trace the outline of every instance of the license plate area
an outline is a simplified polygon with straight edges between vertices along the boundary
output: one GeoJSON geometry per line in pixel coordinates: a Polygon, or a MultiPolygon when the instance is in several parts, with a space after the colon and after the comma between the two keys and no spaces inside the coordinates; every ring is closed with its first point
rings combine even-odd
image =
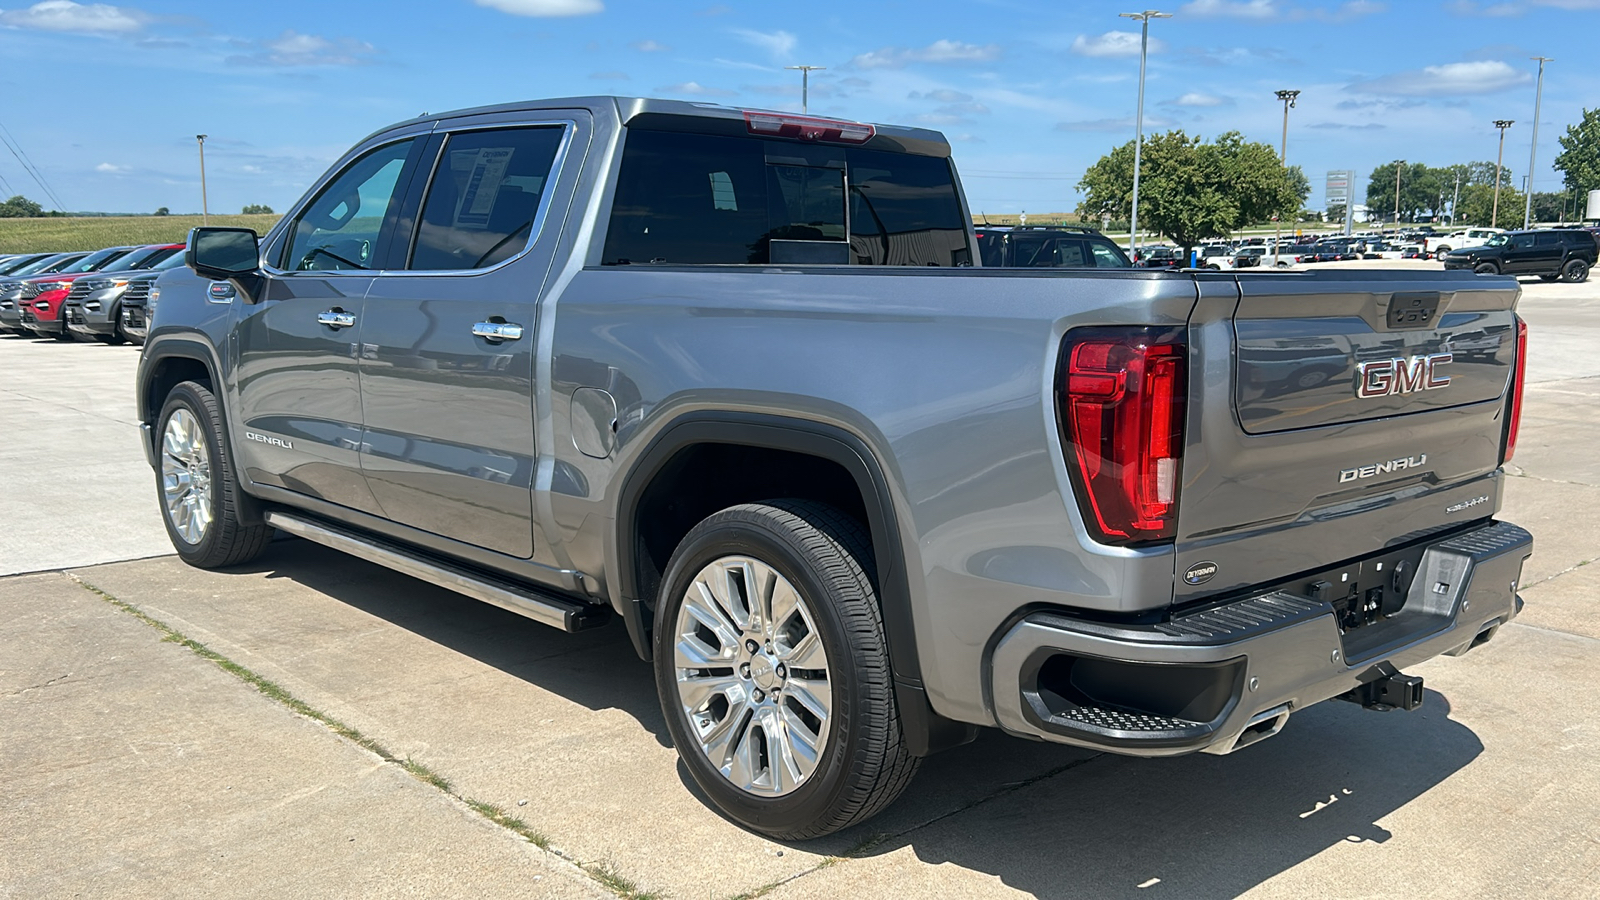
{"type": "Polygon", "coordinates": [[[1412,547],[1387,553],[1314,573],[1285,586],[1287,592],[1332,605],[1342,635],[1372,625],[1399,613],[1405,604],[1427,545],[1419,544],[1412,547]]]}

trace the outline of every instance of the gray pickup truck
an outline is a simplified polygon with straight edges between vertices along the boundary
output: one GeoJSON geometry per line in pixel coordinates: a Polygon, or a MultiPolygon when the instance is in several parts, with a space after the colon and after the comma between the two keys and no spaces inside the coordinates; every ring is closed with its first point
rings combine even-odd
{"type": "Polygon", "coordinates": [[[1024,737],[1142,756],[1229,752],[1275,734],[1295,711],[1333,697],[1384,710],[1421,704],[1422,681],[1401,668],[1481,645],[1514,616],[1530,534],[1495,518],[1517,429],[1525,340],[1512,279],[1437,272],[1242,273],[983,268],[947,143],[935,132],[687,103],[602,97],[517,104],[420,117],[373,134],[345,155],[268,234],[205,227],[190,234],[186,268],[165,273],[136,382],[146,447],[174,547],[196,567],[235,566],[261,553],[276,530],[321,543],[572,632],[618,618],[654,674],[666,723],[690,775],[729,818],[785,840],[823,835],[873,816],[904,791],[922,758],[993,727],[1024,737]]]}

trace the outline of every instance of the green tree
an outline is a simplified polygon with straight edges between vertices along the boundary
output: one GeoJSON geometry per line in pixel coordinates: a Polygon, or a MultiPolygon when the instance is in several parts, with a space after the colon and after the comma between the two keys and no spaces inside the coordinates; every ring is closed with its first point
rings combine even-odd
{"type": "Polygon", "coordinates": [[[273,210],[270,206],[258,204],[250,204],[243,207],[241,215],[273,214],[273,210]]]}
{"type": "Polygon", "coordinates": [[[1505,228],[1520,227],[1525,195],[1503,183],[1500,192],[1498,222],[1491,222],[1491,212],[1493,208],[1494,184],[1463,185],[1457,219],[1458,224],[1488,225],[1505,228]]]}
{"type": "Polygon", "coordinates": [[[41,205],[21,195],[15,195],[0,204],[0,218],[29,217],[39,217],[45,214],[41,205]]]}
{"type": "Polygon", "coordinates": [[[1566,214],[1570,211],[1571,203],[1567,192],[1534,192],[1532,202],[1532,222],[1554,222],[1565,221],[1566,214]]]}
{"type": "Polygon", "coordinates": [[[1326,216],[1327,221],[1343,223],[1346,213],[1346,204],[1340,203],[1336,203],[1329,206],[1326,216]]]}
{"type": "Polygon", "coordinates": [[[152,214],[156,216],[166,216],[170,214],[169,208],[165,206],[161,206],[152,214]]]}
{"type": "MultiPolygon", "coordinates": [[[[1173,240],[1187,251],[1203,239],[1223,236],[1242,226],[1295,212],[1309,190],[1309,182],[1302,177],[1304,195],[1291,170],[1284,168],[1270,144],[1246,142],[1238,132],[1223,133],[1213,144],[1179,130],[1147,137],[1142,155],[1139,224],[1173,240]]],[[[1077,188],[1086,195],[1077,212],[1094,218],[1106,210],[1115,218],[1127,218],[1131,208],[1133,141],[1109,152],[1086,171],[1077,188]]]]}
{"type": "Polygon", "coordinates": [[[1366,192],[1366,202],[1372,215],[1381,218],[1393,216],[1395,209],[1396,168],[1401,165],[1399,214],[1402,220],[1415,222],[1425,213],[1441,216],[1454,190],[1454,179],[1448,170],[1431,168],[1421,163],[1406,163],[1396,161],[1375,167],[1370,176],[1366,192]],[[1448,186],[1444,183],[1447,176],[1450,180],[1448,186]]]}
{"type": "Polygon", "coordinates": [[[1564,173],[1565,183],[1568,189],[1585,192],[1600,189],[1600,109],[1592,110],[1584,109],[1581,122],[1567,127],[1566,133],[1558,138],[1563,150],[1554,160],[1554,167],[1564,173]]]}

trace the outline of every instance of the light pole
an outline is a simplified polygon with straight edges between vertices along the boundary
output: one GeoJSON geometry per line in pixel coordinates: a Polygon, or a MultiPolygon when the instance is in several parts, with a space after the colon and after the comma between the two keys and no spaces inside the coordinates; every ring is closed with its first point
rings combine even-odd
{"type": "Polygon", "coordinates": [[[802,113],[808,113],[808,89],[809,75],[810,71],[824,70],[828,67],[802,65],[797,65],[793,66],[786,66],[786,70],[798,70],[802,72],[802,113]]]}
{"type": "Polygon", "coordinates": [[[204,155],[204,143],[207,135],[199,133],[196,137],[199,148],[199,156],[202,191],[203,225],[209,225],[204,155]]]}
{"type": "Polygon", "coordinates": [[[1400,216],[1400,200],[1401,174],[1406,161],[1403,160],[1396,160],[1396,194],[1394,212],[1394,219],[1397,234],[1399,230],[1400,216]]]}
{"type": "Polygon", "coordinates": [[[1538,131],[1542,90],[1543,71],[1545,63],[1554,59],[1540,56],[1531,58],[1539,63],[1539,69],[1536,90],[1536,97],[1531,144],[1527,191],[1525,198],[1525,208],[1523,229],[1529,229],[1531,222],[1532,181],[1536,160],[1538,131]]]}
{"type": "Polygon", "coordinates": [[[1130,255],[1137,261],[1137,246],[1138,234],[1137,225],[1142,137],[1142,119],[1145,88],[1145,82],[1149,21],[1153,18],[1171,18],[1171,14],[1153,10],[1147,10],[1141,13],[1123,13],[1118,16],[1142,22],[1138,94],[1136,113],[1136,136],[1132,191],[1132,209],[1130,217],[1130,255]]]}
{"type": "Polygon", "coordinates": [[[1493,208],[1490,227],[1498,227],[1498,203],[1500,192],[1504,142],[1505,131],[1514,124],[1514,120],[1495,120],[1493,124],[1499,131],[1499,149],[1497,155],[1496,174],[1493,198],[1493,208]]]}
{"type": "Polygon", "coordinates": [[[1454,166],[1454,187],[1451,208],[1450,222],[1452,226],[1456,226],[1458,217],[1456,212],[1459,200],[1460,166],[1454,166]]]}
{"type": "MultiPolygon", "coordinates": [[[[1289,110],[1295,106],[1299,90],[1277,90],[1276,96],[1284,105],[1283,125],[1280,155],[1280,163],[1286,167],[1286,147],[1289,110]]],[[[1281,215],[1274,215],[1275,227],[1274,250],[1274,268],[1279,265],[1279,246],[1281,239],[1281,215]]]]}

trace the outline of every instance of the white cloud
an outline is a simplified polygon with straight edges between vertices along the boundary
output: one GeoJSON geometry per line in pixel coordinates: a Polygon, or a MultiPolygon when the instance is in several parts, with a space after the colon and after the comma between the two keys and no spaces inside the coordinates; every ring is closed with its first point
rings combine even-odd
{"type": "Polygon", "coordinates": [[[658,88],[657,91],[664,94],[674,94],[707,97],[729,97],[736,96],[736,92],[728,90],[704,86],[692,81],[680,84],[667,86],[658,88]]]}
{"type": "Polygon", "coordinates": [[[227,62],[235,64],[284,67],[349,66],[365,64],[376,51],[371,44],[350,38],[330,39],[315,35],[299,33],[291,29],[274,38],[260,42],[260,48],[257,52],[229,57],[227,62]]]}
{"type": "Polygon", "coordinates": [[[1279,13],[1276,0],[1196,0],[1182,7],[1180,11],[1186,15],[1260,19],[1268,19],[1276,17],[1279,13]]]}
{"type": "Polygon", "coordinates": [[[630,44],[634,49],[644,53],[662,52],[671,51],[671,47],[653,40],[642,40],[630,44]]]}
{"type": "Polygon", "coordinates": [[[1224,105],[1227,101],[1222,98],[1200,92],[1188,92],[1171,102],[1177,105],[1191,107],[1214,107],[1224,105]]]}
{"type": "Polygon", "coordinates": [[[990,62],[1000,58],[1002,50],[997,44],[977,45],[942,39],[922,48],[903,48],[889,47],[856,56],[850,63],[857,68],[902,68],[911,63],[918,62],[939,64],[956,63],[990,62]]]}
{"type": "Polygon", "coordinates": [[[129,8],[98,3],[81,4],[67,0],[45,0],[25,9],[0,12],[0,24],[21,28],[69,32],[96,33],[127,33],[139,30],[148,18],[145,13],[129,8]]]}
{"type": "Polygon", "coordinates": [[[130,167],[108,163],[100,163],[95,167],[95,171],[103,173],[112,173],[112,174],[125,172],[130,170],[130,167]]]}
{"type": "MultiPolygon", "coordinates": [[[[1079,35],[1074,39],[1070,47],[1071,51],[1080,55],[1100,58],[1137,56],[1140,52],[1141,34],[1137,32],[1111,31],[1097,36],[1079,35]]],[[[1158,52],[1166,47],[1162,41],[1152,38],[1149,42],[1151,52],[1158,52]]]]}
{"type": "Polygon", "coordinates": [[[1429,97],[1486,94],[1505,90],[1528,83],[1533,79],[1529,72],[1515,68],[1501,60],[1452,63],[1426,67],[1422,69],[1396,73],[1349,86],[1351,90],[1370,94],[1429,97]]]}
{"type": "Polygon", "coordinates": [[[508,14],[529,17],[565,17],[597,14],[604,10],[603,0],[475,0],[477,5],[497,10],[508,14]]]}
{"type": "Polygon", "coordinates": [[[738,39],[768,52],[772,57],[781,59],[789,56],[796,47],[799,38],[787,31],[764,32],[740,28],[732,32],[738,39]]]}

